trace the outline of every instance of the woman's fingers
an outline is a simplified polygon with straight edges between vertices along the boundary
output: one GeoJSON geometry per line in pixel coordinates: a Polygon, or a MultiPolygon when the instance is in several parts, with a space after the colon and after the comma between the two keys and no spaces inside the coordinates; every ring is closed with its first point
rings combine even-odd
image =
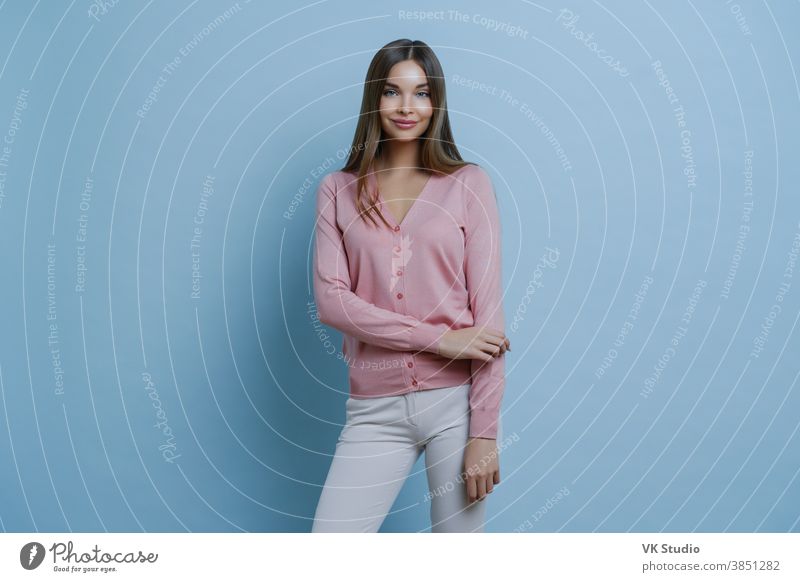
{"type": "Polygon", "coordinates": [[[505,340],[505,333],[501,330],[497,330],[493,328],[487,328],[483,327],[481,335],[483,339],[494,338],[498,341],[498,344],[505,340]]]}
{"type": "Polygon", "coordinates": [[[486,342],[482,342],[478,344],[479,351],[480,350],[482,355],[485,356],[485,361],[488,361],[500,354],[500,349],[497,345],[490,343],[486,342]]]}
{"type": "Polygon", "coordinates": [[[497,341],[493,339],[491,340],[485,340],[483,345],[488,347],[488,353],[494,356],[500,356],[504,354],[509,344],[507,339],[504,339],[497,341]]]}
{"type": "Polygon", "coordinates": [[[500,353],[503,353],[510,348],[510,340],[506,337],[504,333],[491,329],[484,329],[481,339],[487,342],[494,344],[500,348],[500,353]]]}
{"type": "MultiPolygon", "coordinates": [[[[441,355],[446,355],[452,359],[475,359],[487,362],[505,353],[510,347],[510,342],[500,330],[485,328],[475,328],[480,331],[471,330],[471,334],[460,336],[459,341],[467,343],[459,349],[458,342],[446,347],[444,342],[439,346],[441,355]]],[[[467,329],[452,333],[467,334],[467,329]]]]}
{"type": "Polygon", "coordinates": [[[470,502],[476,501],[477,493],[477,489],[476,478],[473,476],[468,476],[467,481],[467,488],[468,498],[470,502]]]}
{"type": "Polygon", "coordinates": [[[488,335],[480,335],[480,340],[484,342],[492,345],[498,348],[504,345],[506,339],[504,336],[488,335]]]}

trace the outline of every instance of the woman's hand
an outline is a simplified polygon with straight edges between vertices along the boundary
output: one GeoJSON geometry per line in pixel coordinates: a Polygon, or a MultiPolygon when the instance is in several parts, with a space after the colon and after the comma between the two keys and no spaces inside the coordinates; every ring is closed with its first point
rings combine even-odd
{"type": "Polygon", "coordinates": [[[450,330],[443,335],[439,341],[437,354],[451,359],[473,359],[488,361],[503,354],[510,346],[510,342],[502,331],[484,327],[470,327],[457,330],[450,330]]]}
{"type": "Polygon", "coordinates": [[[466,475],[466,486],[469,503],[476,501],[483,501],[487,494],[491,493],[494,485],[500,483],[498,451],[496,447],[496,439],[480,438],[469,438],[465,448],[464,461],[464,471],[466,475]]]}

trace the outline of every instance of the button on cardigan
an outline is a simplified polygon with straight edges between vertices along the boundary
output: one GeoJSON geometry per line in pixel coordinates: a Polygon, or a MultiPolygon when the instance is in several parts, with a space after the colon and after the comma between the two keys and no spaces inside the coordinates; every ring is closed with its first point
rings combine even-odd
{"type": "MultiPolygon", "coordinates": [[[[322,179],[317,192],[313,279],[314,294],[320,321],[343,332],[342,357],[349,369],[350,396],[354,398],[393,396],[415,391],[470,384],[469,401],[470,410],[469,437],[495,438],[505,382],[505,353],[486,362],[475,359],[451,359],[438,355],[438,343],[445,332],[478,325],[505,331],[502,298],[499,214],[491,179],[479,165],[468,164],[449,174],[432,172],[424,188],[399,224],[379,195],[377,203],[391,228],[387,228],[373,212],[377,225],[360,217],[356,204],[356,172],[332,171],[322,179]]],[[[367,194],[376,191],[375,174],[367,175],[368,190],[362,194],[362,205],[369,206],[367,194]]]]}

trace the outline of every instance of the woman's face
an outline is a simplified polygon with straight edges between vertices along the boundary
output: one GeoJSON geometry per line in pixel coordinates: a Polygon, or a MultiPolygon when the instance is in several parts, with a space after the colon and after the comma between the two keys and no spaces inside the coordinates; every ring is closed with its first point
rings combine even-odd
{"type": "Polygon", "coordinates": [[[379,109],[381,124],[385,138],[401,141],[409,141],[419,138],[427,129],[433,114],[433,108],[424,70],[414,60],[406,60],[395,64],[389,72],[380,101],[379,109]]]}

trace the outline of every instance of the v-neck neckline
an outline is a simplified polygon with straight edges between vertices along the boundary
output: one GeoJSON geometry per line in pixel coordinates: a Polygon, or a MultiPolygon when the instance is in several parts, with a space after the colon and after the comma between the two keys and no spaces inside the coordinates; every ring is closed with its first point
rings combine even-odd
{"type": "Polygon", "coordinates": [[[426,193],[430,185],[436,174],[433,170],[430,174],[423,187],[413,201],[411,205],[404,215],[402,220],[398,221],[389,207],[387,202],[383,199],[378,186],[377,174],[372,174],[377,193],[377,197],[386,211],[385,214],[389,216],[389,217],[396,227],[402,227],[404,223],[406,223],[410,215],[413,211],[418,202],[426,193]]]}

